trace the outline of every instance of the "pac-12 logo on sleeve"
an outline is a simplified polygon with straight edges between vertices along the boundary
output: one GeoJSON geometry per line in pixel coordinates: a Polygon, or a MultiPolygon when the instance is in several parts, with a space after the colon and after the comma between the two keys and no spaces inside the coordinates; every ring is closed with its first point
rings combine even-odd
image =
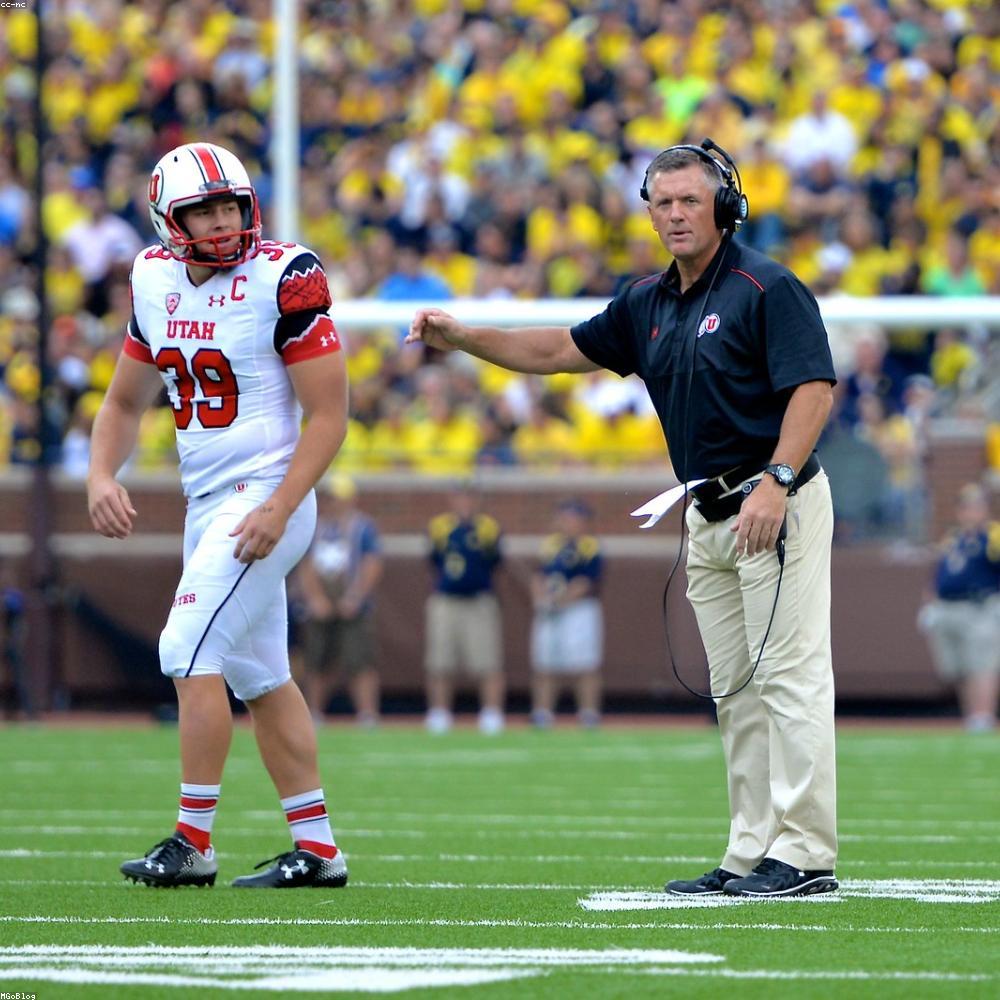
{"type": "Polygon", "coordinates": [[[718,314],[713,313],[704,317],[698,329],[697,335],[698,339],[707,333],[713,333],[718,329],[721,324],[721,319],[718,314]]]}

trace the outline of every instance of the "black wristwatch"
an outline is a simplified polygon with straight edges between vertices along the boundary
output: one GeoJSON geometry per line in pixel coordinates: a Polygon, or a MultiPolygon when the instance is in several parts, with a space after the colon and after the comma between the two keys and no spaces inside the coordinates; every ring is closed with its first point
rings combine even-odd
{"type": "Polygon", "coordinates": [[[765,467],[764,471],[772,476],[783,487],[790,490],[794,484],[796,476],[793,468],[787,464],[772,464],[765,467]]]}

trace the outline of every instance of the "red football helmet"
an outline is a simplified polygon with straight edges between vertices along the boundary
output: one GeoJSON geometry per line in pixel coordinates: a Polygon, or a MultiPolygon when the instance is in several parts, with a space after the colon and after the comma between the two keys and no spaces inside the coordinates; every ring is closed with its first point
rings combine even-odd
{"type": "Polygon", "coordinates": [[[193,143],[177,147],[161,158],[150,176],[148,198],[151,221],[162,245],[175,259],[207,267],[228,267],[244,262],[260,239],[261,225],[258,199],[245,167],[233,153],[222,147],[208,143],[193,143]],[[209,199],[235,197],[241,211],[241,227],[238,232],[193,239],[177,217],[178,211],[209,199]],[[223,252],[220,243],[231,240],[233,236],[239,236],[239,246],[235,251],[223,252]]]}

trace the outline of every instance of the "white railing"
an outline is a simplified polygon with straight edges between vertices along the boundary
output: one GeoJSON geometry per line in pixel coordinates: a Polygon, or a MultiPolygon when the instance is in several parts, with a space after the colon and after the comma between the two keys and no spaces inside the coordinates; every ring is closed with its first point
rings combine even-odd
{"type": "MultiPolygon", "coordinates": [[[[578,323],[603,310],[608,300],[597,298],[525,300],[507,298],[467,299],[438,302],[385,302],[374,299],[358,299],[335,302],[332,311],[336,323],[343,328],[368,329],[387,326],[407,326],[418,306],[438,306],[448,310],[464,323],[506,326],[564,326],[578,323]]],[[[1000,329],[1000,297],[972,297],[950,298],[918,296],[872,297],[833,296],[820,299],[820,306],[824,320],[831,328],[853,324],[872,324],[890,328],[912,328],[927,329],[945,326],[963,327],[981,325],[991,329],[1000,329]]]]}

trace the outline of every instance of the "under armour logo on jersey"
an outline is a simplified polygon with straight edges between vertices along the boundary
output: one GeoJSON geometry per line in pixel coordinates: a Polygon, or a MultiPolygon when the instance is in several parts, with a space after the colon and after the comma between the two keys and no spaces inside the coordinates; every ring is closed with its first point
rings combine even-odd
{"type": "Polygon", "coordinates": [[[211,308],[211,306],[219,305],[220,307],[224,306],[226,296],[222,295],[219,296],[209,295],[208,300],[208,304],[211,308]]]}
{"type": "Polygon", "coordinates": [[[247,488],[247,482],[239,482],[234,485],[234,491],[238,493],[244,492],[247,488]]]}
{"type": "Polygon", "coordinates": [[[169,315],[173,315],[179,305],[181,297],[179,293],[174,292],[166,294],[165,303],[169,315]]]}
{"type": "Polygon", "coordinates": [[[659,335],[659,325],[654,325],[651,331],[649,340],[654,341],[659,335]]]}
{"type": "Polygon", "coordinates": [[[718,329],[721,324],[721,319],[718,314],[713,313],[704,317],[698,329],[697,335],[698,339],[707,333],[713,333],[718,329]]]}
{"type": "Polygon", "coordinates": [[[294,865],[290,866],[283,864],[280,866],[285,875],[285,879],[292,879],[296,874],[300,873],[304,874],[308,872],[307,866],[302,859],[298,859],[294,865]]]}

